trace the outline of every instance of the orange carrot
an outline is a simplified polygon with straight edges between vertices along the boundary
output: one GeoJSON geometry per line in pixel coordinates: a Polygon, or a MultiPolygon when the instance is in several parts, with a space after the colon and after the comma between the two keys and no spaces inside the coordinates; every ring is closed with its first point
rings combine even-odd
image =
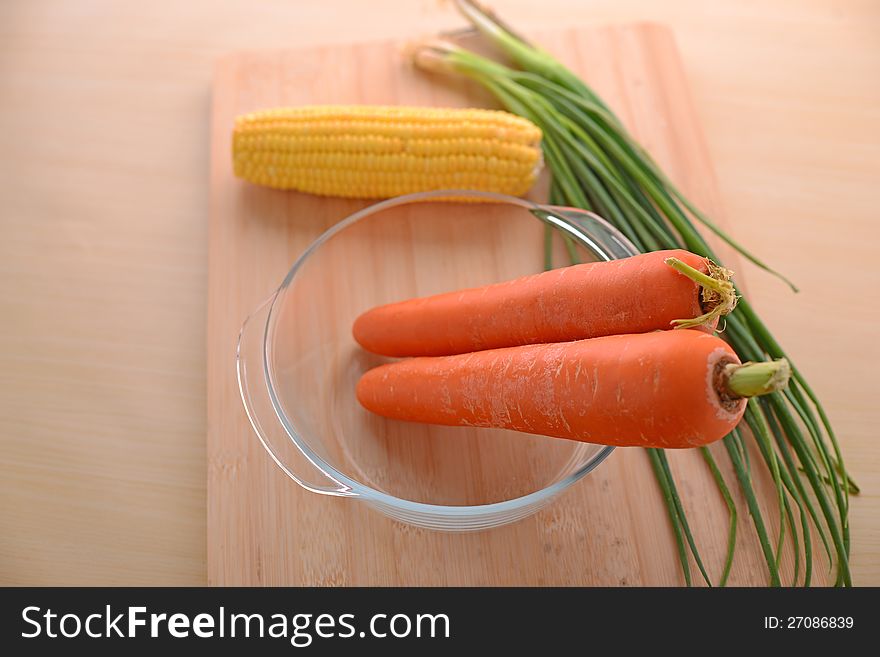
{"type": "Polygon", "coordinates": [[[366,409],[388,418],[435,424],[501,428],[607,445],[667,448],[688,448],[714,442],[729,433],[743,415],[747,397],[768,392],[786,385],[789,367],[785,360],[741,365],[734,351],[723,340],[702,331],[686,330],[611,336],[573,342],[522,346],[442,357],[421,357],[383,365],[364,373],[357,386],[357,398],[366,409]]]}
{"type": "Polygon", "coordinates": [[[608,335],[638,333],[671,328],[677,324],[686,327],[705,324],[714,329],[718,317],[731,309],[737,300],[727,271],[690,252],[675,250],[653,252],[620,260],[571,266],[492,285],[389,304],[372,309],[356,319],[353,329],[354,338],[368,351],[389,356],[437,356],[519,345],[568,341],[608,335]]]}

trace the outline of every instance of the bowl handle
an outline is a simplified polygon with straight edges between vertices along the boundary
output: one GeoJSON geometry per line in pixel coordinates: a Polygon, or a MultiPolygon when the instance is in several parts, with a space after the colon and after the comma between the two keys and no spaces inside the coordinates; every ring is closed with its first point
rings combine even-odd
{"type": "Polygon", "coordinates": [[[245,321],[240,332],[236,354],[237,375],[240,394],[249,420],[258,438],[270,456],[283,471],[300,486],[314,493],[338,496],[358,496],[349,487],[331,476],[315,463],[315,457],[297,444],[281,421],[270,395],[264,362],[264,337],[268,318],[275,298],[274,293],[260,305],[245,321]]]}
{"type": "Polygon", "coordinates": [[[543,205],[531,210],[539,219],[553,226],[574,239],[590,251],[600,260],[606,261],[634,256],[640,253],[637,247],[604,219],[593,213],[582,209],[558,206],[543,205]]]}

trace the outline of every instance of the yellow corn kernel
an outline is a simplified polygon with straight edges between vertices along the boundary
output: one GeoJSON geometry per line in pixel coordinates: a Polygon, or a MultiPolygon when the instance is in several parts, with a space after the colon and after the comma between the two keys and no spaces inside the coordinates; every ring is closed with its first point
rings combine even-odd
{"type": "Polygon", "coordinates": [[[379,106],[310,106],[264,110],[236,117],[232,143],[234,172],[237,176],[255,184],[322,195],[358,198],[382,198],[416,192],[455,188],[520,195],[528,191],[541,169],[540,129],[526,119],[498,110],[379,106]]]}

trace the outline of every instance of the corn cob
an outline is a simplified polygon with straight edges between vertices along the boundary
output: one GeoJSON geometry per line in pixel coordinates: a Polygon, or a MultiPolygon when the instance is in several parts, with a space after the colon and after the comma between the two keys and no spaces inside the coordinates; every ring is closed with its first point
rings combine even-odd
{"type": "Polygon", "coordinates": [[[237,117],[233,135],[233,160],[235,175],[253,183],[279,189],[291,189],[321,195],[360,198],[384,198],[415,192],[442,189],[467,189],[521,195],[529,190],[541,167],[540,130],[528,120],[497,110],[367,106],[309,106],[264,110],[237,117]]]}

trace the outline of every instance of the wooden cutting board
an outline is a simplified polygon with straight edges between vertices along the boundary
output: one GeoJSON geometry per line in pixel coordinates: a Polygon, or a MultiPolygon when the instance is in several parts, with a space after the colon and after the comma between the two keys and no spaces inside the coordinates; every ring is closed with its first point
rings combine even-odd
{"type": "MultiPolygon", "coordinates": [[[[237,393],[234,356],[241,321],[276,287],[295,258],[324,230],[365,203],[259,189],[234,179],[230,161],[230,132],[235,114],[283,104],[358,103],[463,106],[494,106],[491,98],[469,83],[435,79],[409,67],[398,42],[382,42],[285,51],[237,53],[217,64],[213,95],[208,310],[208,580],[213,585],[676,585],[684,584],[666,509],[644,451],[620,448],[601,466],[536,515],[513,525],[475,534],[443,534],[395,523],[353,500],[315,495],[299,488],[276,467],[252,433],[237,393]]],[[[685,192],[714,217],[723,221],[709,158],[671,32],[651,23],[598,28],[569,28],[533,34],[535,39],[590,81],[685,192]]],[[[728,514],[698,452],[672,454],[671,461],[704,560],[714,580],[718,578],[725,555],[728,514]]],[[[738,547],[730,583],[759,586],[767,582],[766,568],[743,501],[740,497],[738,547]]],[[[760,464],[753,471],[774,536],[776,514],[773,489],[760,464]]],[[[738,491],[731,469],[724,469],[729,486],[738,491]]],[[[791,571],[791,554],[784,555],[783,572],[791,571]]],[[[720,462],[728,463],[721,450],[715,450],[720,462]]],[[[814,574],[821,584],[822,567],[814,574]]]]}

